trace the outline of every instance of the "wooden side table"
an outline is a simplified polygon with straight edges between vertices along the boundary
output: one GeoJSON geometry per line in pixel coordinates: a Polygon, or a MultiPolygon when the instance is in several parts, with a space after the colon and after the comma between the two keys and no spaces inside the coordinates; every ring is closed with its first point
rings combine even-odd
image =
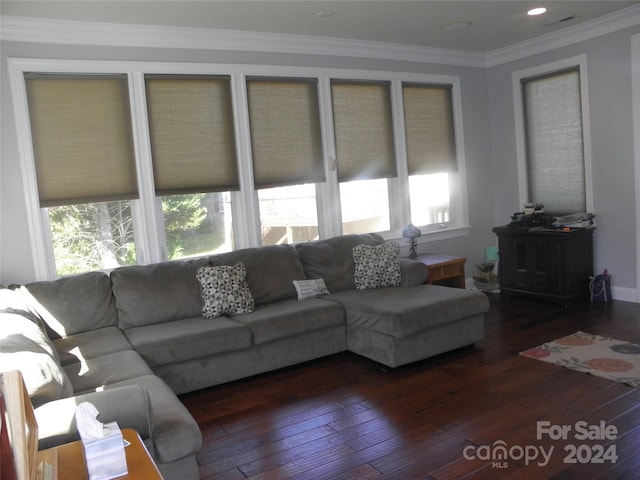
{"type": "MultiPolygon", "coordinates": [[[[89,480],[82,444],[80,440],[37,452],[38,454],[37,461],[39,466],[38,479],[67,480],[89,480]],[[56,474],[47,476],[47,470],[56,474]]],[[[163,480],[162,476],[137,432],[132,429],[122,429],[123,438],[131,444],[125,447],[128,474],[117,478],[124,480],[163,480]]]]}
{"type": "Polygon", "coordinates": [[[428,275],[426,283],[455,287],[465,289],[465,278],[464,265],[466,261],[466,257],[461,257],[436,254],[422,254],[412,260],[421,262],[426,266],[428,275]]]}

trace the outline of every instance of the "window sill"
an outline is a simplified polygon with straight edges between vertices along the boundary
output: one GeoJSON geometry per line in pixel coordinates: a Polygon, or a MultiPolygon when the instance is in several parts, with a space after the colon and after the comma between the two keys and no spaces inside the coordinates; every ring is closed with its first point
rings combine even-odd
{"type": "MultiPolygon", "coordinates": [[[[465,237],[469,235],[470,226],[466,225],[452,224],[445,224],[445,226],[440,228],[436,227],[425,231],[425,229],[421,229],[423,233],[417,240],[418,246],[431,243],[432,242],[457,238],[465,237]]],[[[390,232],[386,235],[381,235],[388,241],[397,241],[401,246],[409,241],[407,239],[402,237],[398,232],[390,232]]]]}

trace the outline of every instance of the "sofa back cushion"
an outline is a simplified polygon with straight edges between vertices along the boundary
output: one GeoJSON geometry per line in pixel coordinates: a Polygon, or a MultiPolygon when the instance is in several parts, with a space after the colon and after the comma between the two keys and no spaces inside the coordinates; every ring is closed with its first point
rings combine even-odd
{"type": "Polygon", "coordinates": [[[20,294],[6,289],[0,289],[0,371],[19,370],[22,374],[27,390],[35,407],[50,401],[70,396],[73,392],[73,387],[68,377],[60,365],[57,353],[52,343],[46,334],[40,318],[32,312],[20,294]]]}
{"type": "Polygon", "coordinates": [[[125,329],[140,326],[167,322],[186,318],[199,317],[202,313],[202,303],[199,282],[196,277],[197,268],[209,265],[208,258],[199,258],[193,260],[164,262],[150,265],[122,267],[112,271],[111,276],[120,329],[125,329]]]}
{"type": "Polygon", "coordinates": [[[359,245],[380,245],[384,243],[384,239],[376,234],[363,234],[359,235],[351,234],[318,241],[297,244],[296,248],[299,254],[307,278],[314,279],[320,278],[324,279],[327,289],[332,293],[356,288],[354,278],[355,264],[353,256],[353,248],[359,245]]]}
{"type": "Polygon", "coordinates": [[[44,281],[28,284],[24,287],[36,301],[34,307],[46,323],[52,337],[62,337],[110,326],[117,326],[118,322],[114,299],[112,295],[111,282],[109,276],[102,272],[91,272],[62,278],[52,281],[44,281]]]}
{"type": "Polygon", "coordinates": [[[228,265],[234,265],[239,262],[244,263],[246,270],[246,280],[254,300],[256,306],[290,298],[297,298],[297,292],[292,281],[305,279],[303,267],[296,249],[288,245],[277,245],[273,246],[265,246],[258,248],[249,248],[221,254],[210,257],[210,261],[213,266],[228,265]]]}

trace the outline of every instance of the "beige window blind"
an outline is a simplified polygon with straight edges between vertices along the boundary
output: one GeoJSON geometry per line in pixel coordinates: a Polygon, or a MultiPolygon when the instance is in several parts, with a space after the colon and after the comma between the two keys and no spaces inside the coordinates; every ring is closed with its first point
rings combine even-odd
{"type": "Polygon", "coordinates": [[[530,201],[544,204],[546,211],[558,214],[581,212],[586,211],[586,197],[580,80],[580,74],[577,68],[571,69],[537,77],[522,79],[523,92],[527,162],[527,175],[530,201]]]}
{"type": "Polygon", "coordinates": [[[127,80],[125,75],[64,75],[27,73],[25,77],[39,197],[41,207],[131,199],[138,198],[137,183],[127,80]]]}
{"type": "Polygon", "coordinates": [[[316,79],[297,79],[263,78],[252,77],[247,79],[247,89],[254,179],[256,188],[265,188],[310,183],[325,182],[317,86],[316,79]]]}
{"type": "Polygon", "coordinates": [[[239,186],[230,80],[227,76],[146,75],[145,80],[152,156],[156,194],[160,196],[166,195],[238,190],[239,186]]]}
{"type": "Polygon", "coordinates": [[[452,86],[434,85],[403,84],[403,99],[408,166],[409,175],[442,173],[455,171],[457,167],[456,156],[454,123],[453,119],[452,86]]]}
{"type": "Polygon", "coordinates": [[[331,83],[338,177],[340,181],[396,177],[396,167],[391,100],[390,82],[358,82],[334,80],[331,83]]]}

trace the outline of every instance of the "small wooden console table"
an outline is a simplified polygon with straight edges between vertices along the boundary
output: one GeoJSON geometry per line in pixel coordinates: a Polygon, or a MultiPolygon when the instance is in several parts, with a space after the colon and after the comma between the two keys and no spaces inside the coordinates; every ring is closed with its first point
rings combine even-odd
{"type": "MultiPolygon", "coordinates": [[[[39,465],[38,479],[50,479],[54,480],[89,480],[82,444],[80,440],[70,443],[44,450],[38,452],[37,460],[39,465]]],[[[127,464],[128,474],[117,478],[124,480],[163,480],[162,476],[136,431],[132,429],[122,429],[123,438],[130,443],[125,449],[125,453],[127,464]]]]}
{"type": "Polygon", "coordinates": [[[464,265],[466,261],[466,257],[461,257],[436,254],[422,254],[413,259],[422,263],[426,266],[428,275],[426,283],[455,287],[465,289],[465,276],[464,265]]]}

